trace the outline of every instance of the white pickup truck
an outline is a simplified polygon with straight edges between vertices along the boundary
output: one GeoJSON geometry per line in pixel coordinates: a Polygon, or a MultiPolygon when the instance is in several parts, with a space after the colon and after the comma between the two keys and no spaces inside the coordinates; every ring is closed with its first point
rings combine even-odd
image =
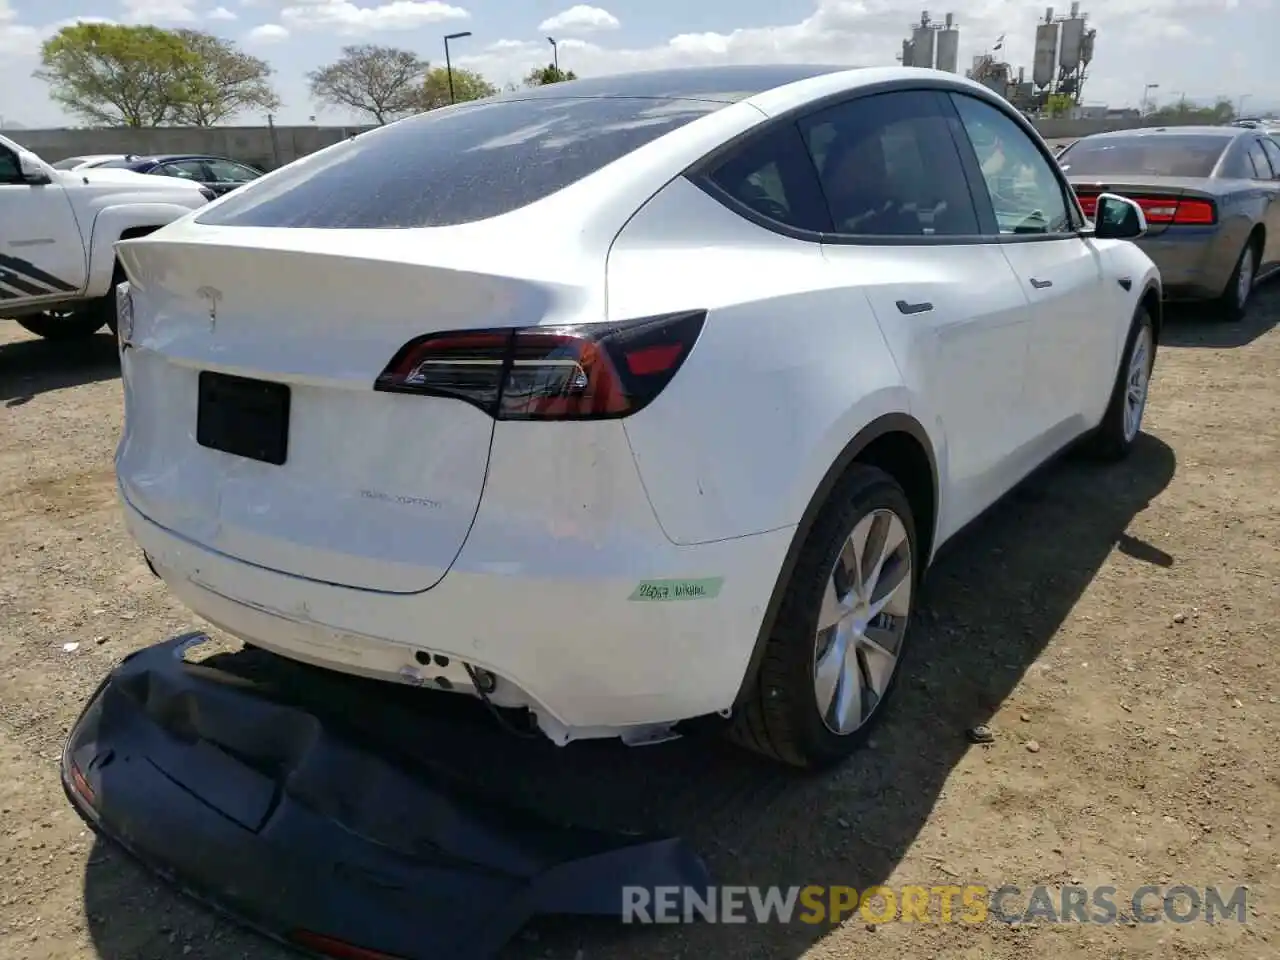
{"type": "Polygon", "coordinates": [[[123,279],[113,247],[118,240],[145,235],[207,203],[214,196],[209,189],[184,180],[117,170],[58,171],[32,153],[0,135],[0,317],[13,319],[38,336],[61,340],[89,337],[105,325],[115,328],[115,285],[123,279]]]}

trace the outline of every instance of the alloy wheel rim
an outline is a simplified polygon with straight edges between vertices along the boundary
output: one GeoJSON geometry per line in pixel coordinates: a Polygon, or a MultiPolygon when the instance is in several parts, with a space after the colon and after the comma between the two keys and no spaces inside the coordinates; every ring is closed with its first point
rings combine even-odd
{"type": "Polygon", "coordinates": [[[1147,399],[1151,365],[1151,333],[1149,327],[1142,327],[1135,343],[1131,357],[1126,384],[1124,419],[1124,433],[1126,442],[1131,442],[1137,435],[1140,429],[1147,399]]]}
{"type": "Polygon", "coordinates": [[[911,607],[913,584],[911,544],[903,520],[891,509],[877,509],[862,517],[845,540],[826,580],[815,638],[813,678],[816,703],[826,728],[840,736],[850,735],[866,724],[879,706],[897,669],[911,607]]]}
{"type": "Polygon", "coordinates": [[[1254,266],[1254,255],[1252,247],[1247,247],[1242,257],[1239,271],[1237,291],[1238,306],[1244,307],[1249,297],[1253,286],[1254,266]]]}

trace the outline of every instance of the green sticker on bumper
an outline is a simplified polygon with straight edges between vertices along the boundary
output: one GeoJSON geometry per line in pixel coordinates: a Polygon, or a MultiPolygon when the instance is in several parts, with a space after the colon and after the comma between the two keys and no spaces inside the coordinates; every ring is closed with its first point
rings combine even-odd
{"type": "Polygon", "coordinates": [[[632,601],[644,601],[657,602],[711,599],[717,597],[723,584],[723,577],[697,579],[666,579],[641,581],[628,599],[632,601]]]}

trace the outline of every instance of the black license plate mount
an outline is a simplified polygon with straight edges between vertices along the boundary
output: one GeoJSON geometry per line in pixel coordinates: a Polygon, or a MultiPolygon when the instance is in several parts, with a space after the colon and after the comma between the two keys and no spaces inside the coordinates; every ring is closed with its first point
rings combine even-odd
{"type": "Polygon", "coordinates": [[[204,447],[275,465],[282,465],[287,461],[291,397],[290,385],[210,371],[201,371],[198,379],[197,442],[204,447]]]}

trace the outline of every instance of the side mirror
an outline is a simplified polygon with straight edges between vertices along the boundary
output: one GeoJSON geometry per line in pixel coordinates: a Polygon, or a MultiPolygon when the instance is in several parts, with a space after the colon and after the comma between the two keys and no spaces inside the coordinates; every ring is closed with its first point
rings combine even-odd
{"type": "Polygon", "coordinates": [[[19,151],[17,160],[22,178],[25,183],[36,185],[51,183],[51,178],[43,165],[34,155],[27,151],[19,151]]]}
{"type": "Polygon", "coordinates": [[[1147,222],[1142,208],[1133,200],[1110,193],[1103,193],[1098,197],[1095,218],[1094,236],[1098,239],[1110,239],[1133,240],[1144,236],[1147,231],[1147,222]]]}

